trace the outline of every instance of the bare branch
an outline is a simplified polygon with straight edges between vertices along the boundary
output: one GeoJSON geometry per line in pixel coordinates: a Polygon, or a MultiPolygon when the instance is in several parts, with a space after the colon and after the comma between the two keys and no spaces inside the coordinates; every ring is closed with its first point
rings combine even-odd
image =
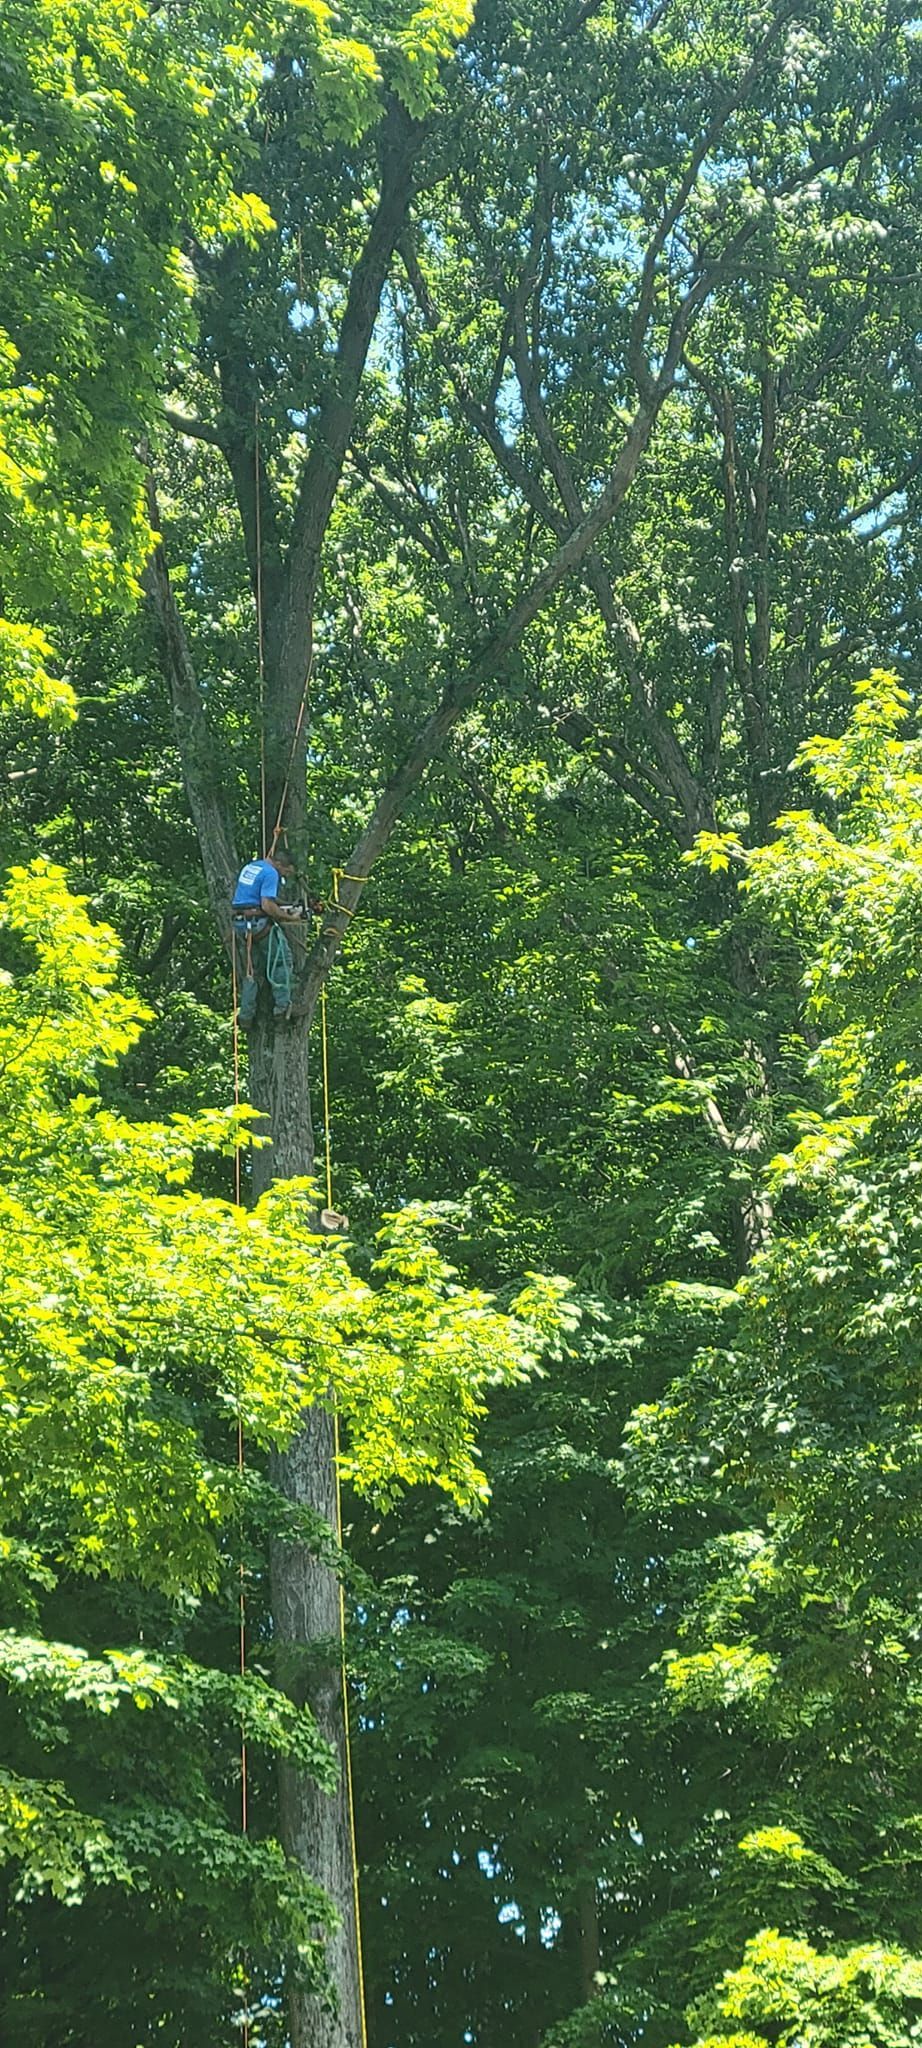
{"type": "MultiPolygon", "coordinates": [[[[626,676],[634,709],[668,778],[660,790],[676,799],[683,824],[671,814],[663,820],[675,831],[678,825],[681,845],[688,846],[695,834],[708,820],[703,813],[702,795],[689,759],[668,718],[661,713],[654,691],[644,676],[640,635],[597,553],[588,556],[582,573],[596,599],[610,640],[626,676]]],[[[541,392],[539,370],[533,352],[528,350],[522,308],[517,304],[514,319],[514,359],[523,401],[544,460],[557,486],[568,520],[575,525],[583,517],[583,508],[571,466],[552,431],[541,392]]]]}
{"type": "Polygon", "coordinates": [[[168,406],[163,409],[163,418],[170,427],[185,437],[203,442],[221,449],[222,443],[220,432],[216,427],[168,406]]]}
{"type": "Polygon", "coordinates": [[[321,548],[353,428],[356,403],[381,296],[394,248],[404,225],[412,190],[412,168],[423,130],[396,102],[389,110],[382,130],[380,195],[366,241],[351,278],[334,363],[297,496],[287,572],[288,600],[279,657],[280,692],[279,717],[285,723],[296,715],[310,665],[313,608],[320,566],[321,548]]]}
{"type": "MultiPolygon", "coordinates": [[[[743,1262],[747,1264],[762,1250],[771,1231],[773,1212],[770,1196],[758,1185],[755,1175],[755,1162],[764,1149],[764,1135],[754,1118],[756,1096],[747,1090],[744,1116],[735,1131],[728,1126],[710,1090],[701,1097],[702,1116],[728,1162],[738,1167],[740,1161],[752,1161],[752,1178],[747,1176],[733,1188],[734,1221],[743,1262]]],[[[678,1028],[668,1021],[653,1029],[664,1033],[670,1044],[674,1068],[679,1077],[690,1082],[698,1079],[693,1055],[678,1028]]],[[[745,1047],[761,1076],[760,1095],[767,1093],[764,1059],[759,1048],[751,1041],[745,1047]]]]}

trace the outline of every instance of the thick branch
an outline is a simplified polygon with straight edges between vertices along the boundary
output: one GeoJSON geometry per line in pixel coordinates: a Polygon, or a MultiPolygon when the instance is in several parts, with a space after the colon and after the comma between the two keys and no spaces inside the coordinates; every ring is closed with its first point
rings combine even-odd
{"type": "Polygon", "coordinates": [[[310,960],[305,981],[305,1008],[308,1014],[343,944],[351,915],[358,906],[364,882],[389,841],[403,807],[457,723],[559,587],[571,575],[580,572],[598,537],[625,499],[649,442],[661,406],[672,386],[691,323],[726,263],[733,262],[753,231],[751,225],[736,236],[720,262],[697,279],[675,312],[651,402],[640,401],[605,485],[589,511],[567,537],[500,624],[491,631],[461,677],[449,685],[377,803],[350,856],[347,875],[341,886],[341,909],[331,911],[310,960]]]}
{"type": "MultiPolygon", "coordinates": [[[[690,761],[669,720],[660,711],[652,686],[644,679],[641,636],[614,588],[600,556],[594,551],[587,557],[583,574],[596,599],[610,640],[626,675],[634,711],[655,752],[679,808],[681,827],[676,836],[686,848],[698,830],[710,823],[690,761]]],[[[543,399],[534,351],[528,348],[522,307],[517,303],[514,318],[514,361],[523,401],[545,463],[553,477],[569,522],[576,525],[583,516],[583,507],[570,464],[553,433],[543,399]]],[[[671,819],[674,832],[679,820],[671,819]]]]}
{"type": "Polygon", "coordinates": [[[720,465],[728,587],[729,633],[733,670],[745,727],[748,795],[751,820],[757,833],[764,837],[774,805],[766,775],[772,764],[765,671],[770,644],[770,596],[768,570],[769,503],[777,417],[777,374],[766,365],[762,383],[762,428],[754,484],[743,471],[743,489],[740,485],[741,464],[732,396],[728,387],[715,384],[700,364],[685,355],[688,371],[702,390],[713,413],[721,438],[720,465]],[[751,583],[757,623],[750,635],[748,615],[751,583]],[[748,547],[747,518],[752,517],[752,549],[748,547]],[[754,574],[750,580],[750,555],[754,563],[754,574]]]}
{"type": "Polygon", "coordinates": [[[226,285],[231,297],[216,321],[218,336],[217,362],[222,401],[220,444],[231,475],[239,516],[252,592],[261,617],[275,617],[284,593],[284,560],[277,507],[262,449],[259,381],[239,333],[239,319],[231,286],[239,253],[233,249],[228,256],[229,272],[226,285]]]}
{"type": "Polygon", "coordinates": [[[297,714],[310,665],[312,620],[324,536],[353,428],[356,402],[383,289],[396,243],[404,226],[412,190],[412,167],[423,129],[395,104],[386,117],[382,134],[380,196],[364,247],[352,275],[333,368],[298,492],[288,564],[288,599],[279,658],[279,723],[289,726],[297,714]]]}
{"type": "Polygon", "coordinates": [[[621,736],[603,736],[586,716],[571,710],[557,720],[558,730],[569,745],[578,751],[590,744],[595,750],[595,758],[606,777],[643,809],[649,817],[669,832],[685,850],[691,843],[691,836],[684,832],[682,819],[670,808],[668,788],[646,763],[638,762],[621,736]],[[654,787],[660,791],[660,798],[653,794],[654,787]]]}
{"type": "Polygon", "coordinates": [[[379,799],[348,860],[348,876],[341,885],[342,910],[331,912],[309,963],[305,993],[310,1008],[342,946],[351,914],[359,904],[362,883],[387,845],[403,807],[460,718],[494,676],[558,587],[582,566],[598,535],[626,496],[650,437],[656,415],[641,405],[635,415],[605,487],[589,513],[569,535],[503,621],[490,633],[462,676],[449,686],[379,799]]]}
{"type": "MultiPolygon", "coordinates": [[[[161,646],[163,664],[170,690],[173,714],[188,801],[199,841],[211,907],[225,944],[230,944],[230,903],[239,863],[216,775],[217,750],[196,678],[184,626],[175,601],[162,541],[158,541],[144,572],[144,586],[151,603],[161,646]]],[[[153,482],[148,480],[149,518],[155,531],[159,530],[159,514],[153,482]]]]}
{"type": "Polygon", "coordinates": [[[222,445],[221,436],[217,428],[205,422],[167,406],[163,413],[164,420],[173,429],[185,437],[201,441],[220,449],[222,445]]]}
{"type": "Polygon", "coordinates": [[[753,584],[754,621],[751,634],[752,666],[755,687],[764,694],[766,666],[770,647],[771,619],[769,565],[770,505],[778,419],[778,373],[767,361],[763,364],[760,383],[760,438],[756,469],[752,518],[754,567],[753,584]]]}

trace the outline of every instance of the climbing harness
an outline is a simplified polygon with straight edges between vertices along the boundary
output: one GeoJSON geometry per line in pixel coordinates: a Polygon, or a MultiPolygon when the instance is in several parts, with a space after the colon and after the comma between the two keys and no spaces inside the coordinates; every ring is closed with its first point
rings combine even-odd
{"type": "Polygon", "coordinates": [[[247,1030],[254,1022],[257,1011],[261,974],[271,990],[276,1021],[280,1021],[289,1015],[294,993],[294,962],[287,938],[278,924],[259,914],[245,911],[232,917],[235,964],[237,940],[245,940],[244,974],[240,985],[237,1015],[240,1025],[247,1030]],[[259,972],[255,971],[254,942],[258,942],[266,950],[260,956],[259,972]]]}

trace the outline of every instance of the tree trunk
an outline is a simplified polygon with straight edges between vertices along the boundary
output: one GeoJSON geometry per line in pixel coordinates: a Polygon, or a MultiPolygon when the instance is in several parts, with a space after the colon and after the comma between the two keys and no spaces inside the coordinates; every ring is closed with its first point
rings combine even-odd
{"type": "MultiPolygon", "coordinates": [[[[342,1687],[340,1587],[334,1573],[314,1557],[306,1545],[275,1542],[270,1552],[272,1605],[285,1689],[300,1703],[308,1699],[323,1735],[334,1745],[340,1764],[338,1785],[332,1795],[322,1791],[310,1776],[283,1762],[280,1768],[281,1829],[284,1847],[301,1867],[320,1877],[342,1916],[327,1950],[328,1967],[338,1994],[338,2011],[327,2014],[314,1998],[292,1990],[288,2002],[292,2048],[361,2048],[361,2003],[342,1687]]],[[[291,1449],[273,1460],[272,1477],[288,1500],[321,1514],[335,1532],[337,1526],[333,1418],[319,1409],[311,1409],[291,1449]]]]}
{"type": "Polygon", "coordinates": [[[577,1898],[579,1952],[580,1998],[582,2003],[588,2003],[599,1994],[598,1974],[600,1970],[600,1939],[597,1883],[594,1876],[587,1876],[581,1882],[577,1898]]]}
{"type": "MultiPolygon", "coordinates": [[[[288,1999],[291,2048],[361,2048],[361,2003],[344,1719],[340,1584],[334,1571],[316,1558],[307,1544],[274,1541],[270,1553],[271,1592],[279,1682],[297,1703],[309,1702],[321,1731],[339,1756],[339,1779],[333,1794],[323,1792],[308,1774],[284,1762],[280,1767],[280,1831],[285,1850],[300,1866],[321,1882],[339,1910],[340,1923],[327,1948],[328,1967],[338,1995],[338,2011],[325,2013],[316,1999],[292,1989],[288,1999]]],[[[257,1193],[274,1181],[313,1174],[314,1146],[309,1084],[308,1021],[275,1024],[261,1009],[250,1039],[249,1095],[262,1117],[261,1126],[273,1141],[253,1153],[253,1186],[257,1193]]],[[[336,1536],[338,1525],[333,1418],[314,1407],[306,1412],[303,1427],[287,1451],[272,1458],[271,1477],[288,1501],[320,1515],[336,1536]]]]}

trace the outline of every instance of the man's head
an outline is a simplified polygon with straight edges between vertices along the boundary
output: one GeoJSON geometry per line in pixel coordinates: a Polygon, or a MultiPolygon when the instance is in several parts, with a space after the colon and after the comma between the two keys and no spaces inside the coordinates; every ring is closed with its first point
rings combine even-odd
{"type": "Polygon", "coordinates": [[[286,849],[277,849],[270,857],[281,876],[288,877],[293,875],[295,871],[294,862],[286,849]]]}

